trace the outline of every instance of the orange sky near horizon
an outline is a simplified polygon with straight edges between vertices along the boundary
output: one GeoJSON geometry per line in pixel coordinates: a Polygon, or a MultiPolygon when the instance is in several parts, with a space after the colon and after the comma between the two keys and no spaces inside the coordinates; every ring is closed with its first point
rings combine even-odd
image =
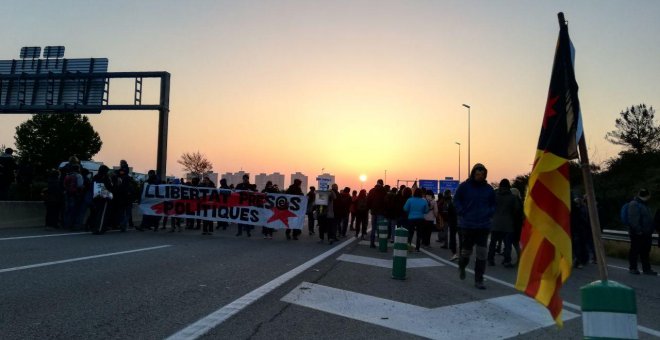
{"type": "MultiPolygon", "coordinates": [[[[604,140],[605,133],[613,129],[618,113],[631,105],[660,103],[657,87],[660,74],[656,56],[660,54],[660,22],[654,16],[660,12],[660,3],[603,1],[597,3],[558,1],[552,3],[415,1],[336,1],[328,2],[202,1],[80,2],[71,0],[54,3],[29,0],[17,2],[8,8],[8,38],[0,48],[0,59],[17,58],[21,46],[66,45],[66,58],[109,57],[110,71],[169,71],[172,77],[167,173],[180,177],[183,172],[177,160],[183,152],[201,151],[213,162],[215,172],[284,173],[288,186],[289,174],[300,171],[309,176],[311,186],[322,168],[336,176],[339,185],[360,188],[359,174],[368,176],[364,188],[371,188],[387,169],[387,184],[395,185],[397,179],[441,179],[447,176],[458,177],[458,147],[454,142],[461,142],[461,180],[467,175],[468,119],[463,103],[471,105],[471,163],[482,162],[489,170],[489,182],[530,172],[543,116],[558,29],[556,13],[564,10],[576,52],[576,71],[586,135],[592,160],[599,164],[616,155],[621,149],[604,140]],[[55,7],[71,8],[54,18],[55,7]]],[[[109,111],[89,118],[105,144],[95,159],[111,165],[124,158],[140,173],[156,167],[157,112],[109,111]]],[[[12,146],[15,127],[30,117],[25,115],[2,115],[0,127],[0,144],[12,146]]],[[[132,102],[132,84],[116,83],[111,88],[110,102],[132,102]]],[[[156,99],[157,86],[146,85],[145,102],[156,99]]]]}

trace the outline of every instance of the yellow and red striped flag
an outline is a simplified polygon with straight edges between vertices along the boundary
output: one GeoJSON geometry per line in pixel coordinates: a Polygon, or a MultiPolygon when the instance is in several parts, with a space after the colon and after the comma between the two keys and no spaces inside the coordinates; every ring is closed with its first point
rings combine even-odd
{"type": "Polygon", "coordinates": [[[570,190],[568,161],[577,157],[577,144],[583,136],[579,101],[577,96],[578,88],[574,73],[574,50],[568,34],[568,29],[560,13],[560,31],[556,49],[548,96],[539,140],[524,206],[525,218],[521,238],[522,253],[519,262],[516,288],[548,308],[557,325],[561,327],[562,300],[560,294],[560,289],[571,273],[572,261],[570,222],[570,190]]]}

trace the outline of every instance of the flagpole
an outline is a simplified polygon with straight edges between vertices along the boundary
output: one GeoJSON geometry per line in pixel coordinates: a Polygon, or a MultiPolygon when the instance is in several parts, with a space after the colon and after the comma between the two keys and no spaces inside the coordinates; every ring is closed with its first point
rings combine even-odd
{"type": "Polygon", "coordinates": [[[608,280],[608,273],[606,265],[603,245],[602,243],[600,223],[597,211],[597,203],[596,201],[587,150],[586,143],[583,136],[579,143],[579,151],[584,184],[587,197],[587,205],[594,244],[594,249],[596,256],[601,280],[606,281],[608,280]]]}
{"type": "MultiPolygon", "coordinates": [[[[587,198],[587,205],[594,246],[594,250],[596,257],[600,275],[600,279],[603,281],[608,281],[608,275],[601,235],[601,231],[599,217],[597,212],[597,208],[594,189],[585,137],[584,136],[584,130],[578,144],[579,155],[585,190],[587,198]]],[[[560,29],[568,29],[562,12],[558,12],[558,17],[560,29]]]]}

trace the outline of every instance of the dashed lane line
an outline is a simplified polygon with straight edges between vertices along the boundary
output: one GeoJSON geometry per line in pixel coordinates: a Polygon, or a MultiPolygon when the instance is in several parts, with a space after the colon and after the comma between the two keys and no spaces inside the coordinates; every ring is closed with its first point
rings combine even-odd
{"type": "Polygon", "coordinates": [[[36,268],[54,265],[75,262],[88,260],[106,257],[113,256],[121,255],[138,252],[147,251],[171,247],[171,245],[162,245],[160,246],[150,247],[119,252],[109,253],[90,256],[68,259],[35,264],[10,268],[0,269],[0,273],[3,273],[36,268]]]}
{"type": "Polygon", "coordinates": [[[40,238],[51,237],[66,236],[77,235],[88,234],[91,232],[78,232],[74,233],[70,233],[54,234],[38,235],[28,236],[8,237],[4,238],[0,238],[0,241],[7,241],[14,240],[27,239],[40,238]]]}

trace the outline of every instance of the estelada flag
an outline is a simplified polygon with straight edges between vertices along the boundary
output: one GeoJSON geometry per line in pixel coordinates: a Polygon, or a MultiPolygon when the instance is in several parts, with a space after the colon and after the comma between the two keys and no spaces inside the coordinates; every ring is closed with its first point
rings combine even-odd
{"type": "Polygon", "coordinates": [[[570,190],[568,161],[578,157],[577,144],[583,136],[579,101],[577,96],[578,88],[574,72],[574,49],[569,37],[568,29],[560,12],[560,31],[556,49],[549,90],[541,131],[524,206],[525,217],[521,238],[522,253],[519,264],[516,288],[548,308],[557,325],[561,327],[562,300],[560,294],[561,287],[571,274],[572,258],[570,223],[570,190]]]}

